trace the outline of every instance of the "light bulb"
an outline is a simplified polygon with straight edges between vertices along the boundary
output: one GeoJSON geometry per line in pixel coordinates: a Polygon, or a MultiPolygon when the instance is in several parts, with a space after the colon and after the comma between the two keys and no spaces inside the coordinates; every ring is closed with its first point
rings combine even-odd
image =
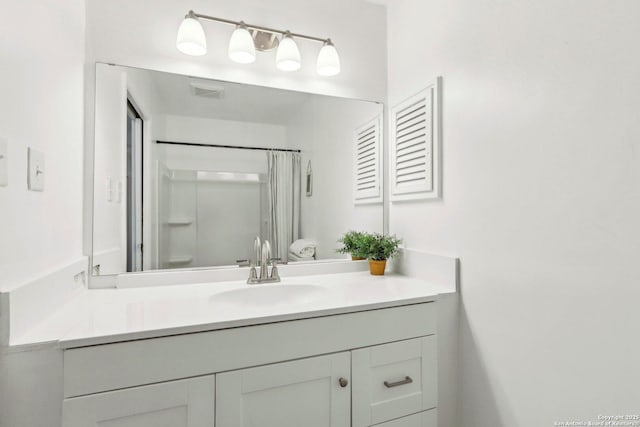
{"type": "Polygon", "coordinates": [[[324,44],[319,53],[317,61],[317,73],[322,76],[334,76],[340,73],[341,68],[339,56],[331,40],[327,40],[324,44]]]}
{"type": "Polygon", "coordinates": [[[229,42],[228,55],[230,59],[236,62],[245,64],[254,62],[256,58],[256,51],[253,39],[245,24],[241,22],[234,31],[229,42]]]}
{"type": "Polygon", "coordinates": [[[205,33],[200,23],[194,13],[191,10],[185,17],[180,26],[178,32],[176,44],[177,49],[183,53],[194,56],[201,56],[206,54],[207,50],[205,33]]]}
{"type": "Polygon", "coordinates": [[[295,42],[289,32],[285,33],[280,42],[276,55],[276,67],[283,71],[295,71],[301,68],[300,52],[295,42]]]}

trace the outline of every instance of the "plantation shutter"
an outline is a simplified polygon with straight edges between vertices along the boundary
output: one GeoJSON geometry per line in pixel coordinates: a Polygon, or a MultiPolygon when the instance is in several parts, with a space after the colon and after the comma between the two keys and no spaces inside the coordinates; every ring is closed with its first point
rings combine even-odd
{"type": "Polygon", "coordinates": [[[378,116],[364,125],[355,130],[354,143],[355,148],[354,153],[355,160],[354,175],[354,202],[357,204],[382,202],[381,171],[381,118],[378,116]]]}
{"type": "Polygon", "coordinates": [[[394,107],[391,112],[390,174],[391,182],[391,200],[401,200],[439,197],[439,146],[437,125],[439,120],[437,112],[438,100],[435,95],[437,87],[433,85],[394,107]]]}

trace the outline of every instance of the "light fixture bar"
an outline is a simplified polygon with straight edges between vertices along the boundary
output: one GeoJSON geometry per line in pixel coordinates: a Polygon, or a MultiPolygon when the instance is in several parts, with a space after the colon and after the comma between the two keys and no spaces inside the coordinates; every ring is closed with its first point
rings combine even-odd
{"type": "Polygon", "coordinates": [[[211,16],[202,14],[196,13],[192,10],[190,10],[187,15],[189,17],[194,17],[207,20],[214,21],[231,25],[236,26],[240,25],[242,22],[247,28],[270,33],[283,35],[288,32],[290,36],[319,42],[323,43],[329,41],[329,38],[322,38],[301,34],[289,32],[286,30],[279,30],[267,27],[259,26],[246,23],[243,21],[235,21],[211,16]]]}

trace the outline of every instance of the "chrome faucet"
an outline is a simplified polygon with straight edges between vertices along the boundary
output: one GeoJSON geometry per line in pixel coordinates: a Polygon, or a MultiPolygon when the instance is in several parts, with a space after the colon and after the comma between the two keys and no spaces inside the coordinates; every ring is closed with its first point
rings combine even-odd
{"type": "Polygon", "coordinates": [[[276,266],[278,259],[271,257],[271,246],[268,240],[266,240],[261,244],[261,239],[257,236],[254,242],[255,262],[251,260],[249,275],[247,282],[249,284],[271,283],[280,282],[278,271],[276,266]],[[260,274],[257,273],[257,267],[260,268],[260,274]],[[269,273],[269,264],[271,264],[271,270],[269,273]]]}

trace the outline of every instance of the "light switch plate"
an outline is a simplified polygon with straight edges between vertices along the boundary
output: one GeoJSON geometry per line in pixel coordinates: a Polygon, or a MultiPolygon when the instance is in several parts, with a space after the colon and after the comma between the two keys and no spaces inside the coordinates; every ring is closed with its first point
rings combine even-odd
{"type": "Polygon", "coordinates": [[[44,191],[45,159],[44,153],[41,152],[29,147],[28,150],[28,188],[32,191],[44,191]]]}
{"type": "Polygon", "coordinates": [[[0,138],[0,187],[6,187],[8,184],[8,141],[4,138],[0,138]]]}

